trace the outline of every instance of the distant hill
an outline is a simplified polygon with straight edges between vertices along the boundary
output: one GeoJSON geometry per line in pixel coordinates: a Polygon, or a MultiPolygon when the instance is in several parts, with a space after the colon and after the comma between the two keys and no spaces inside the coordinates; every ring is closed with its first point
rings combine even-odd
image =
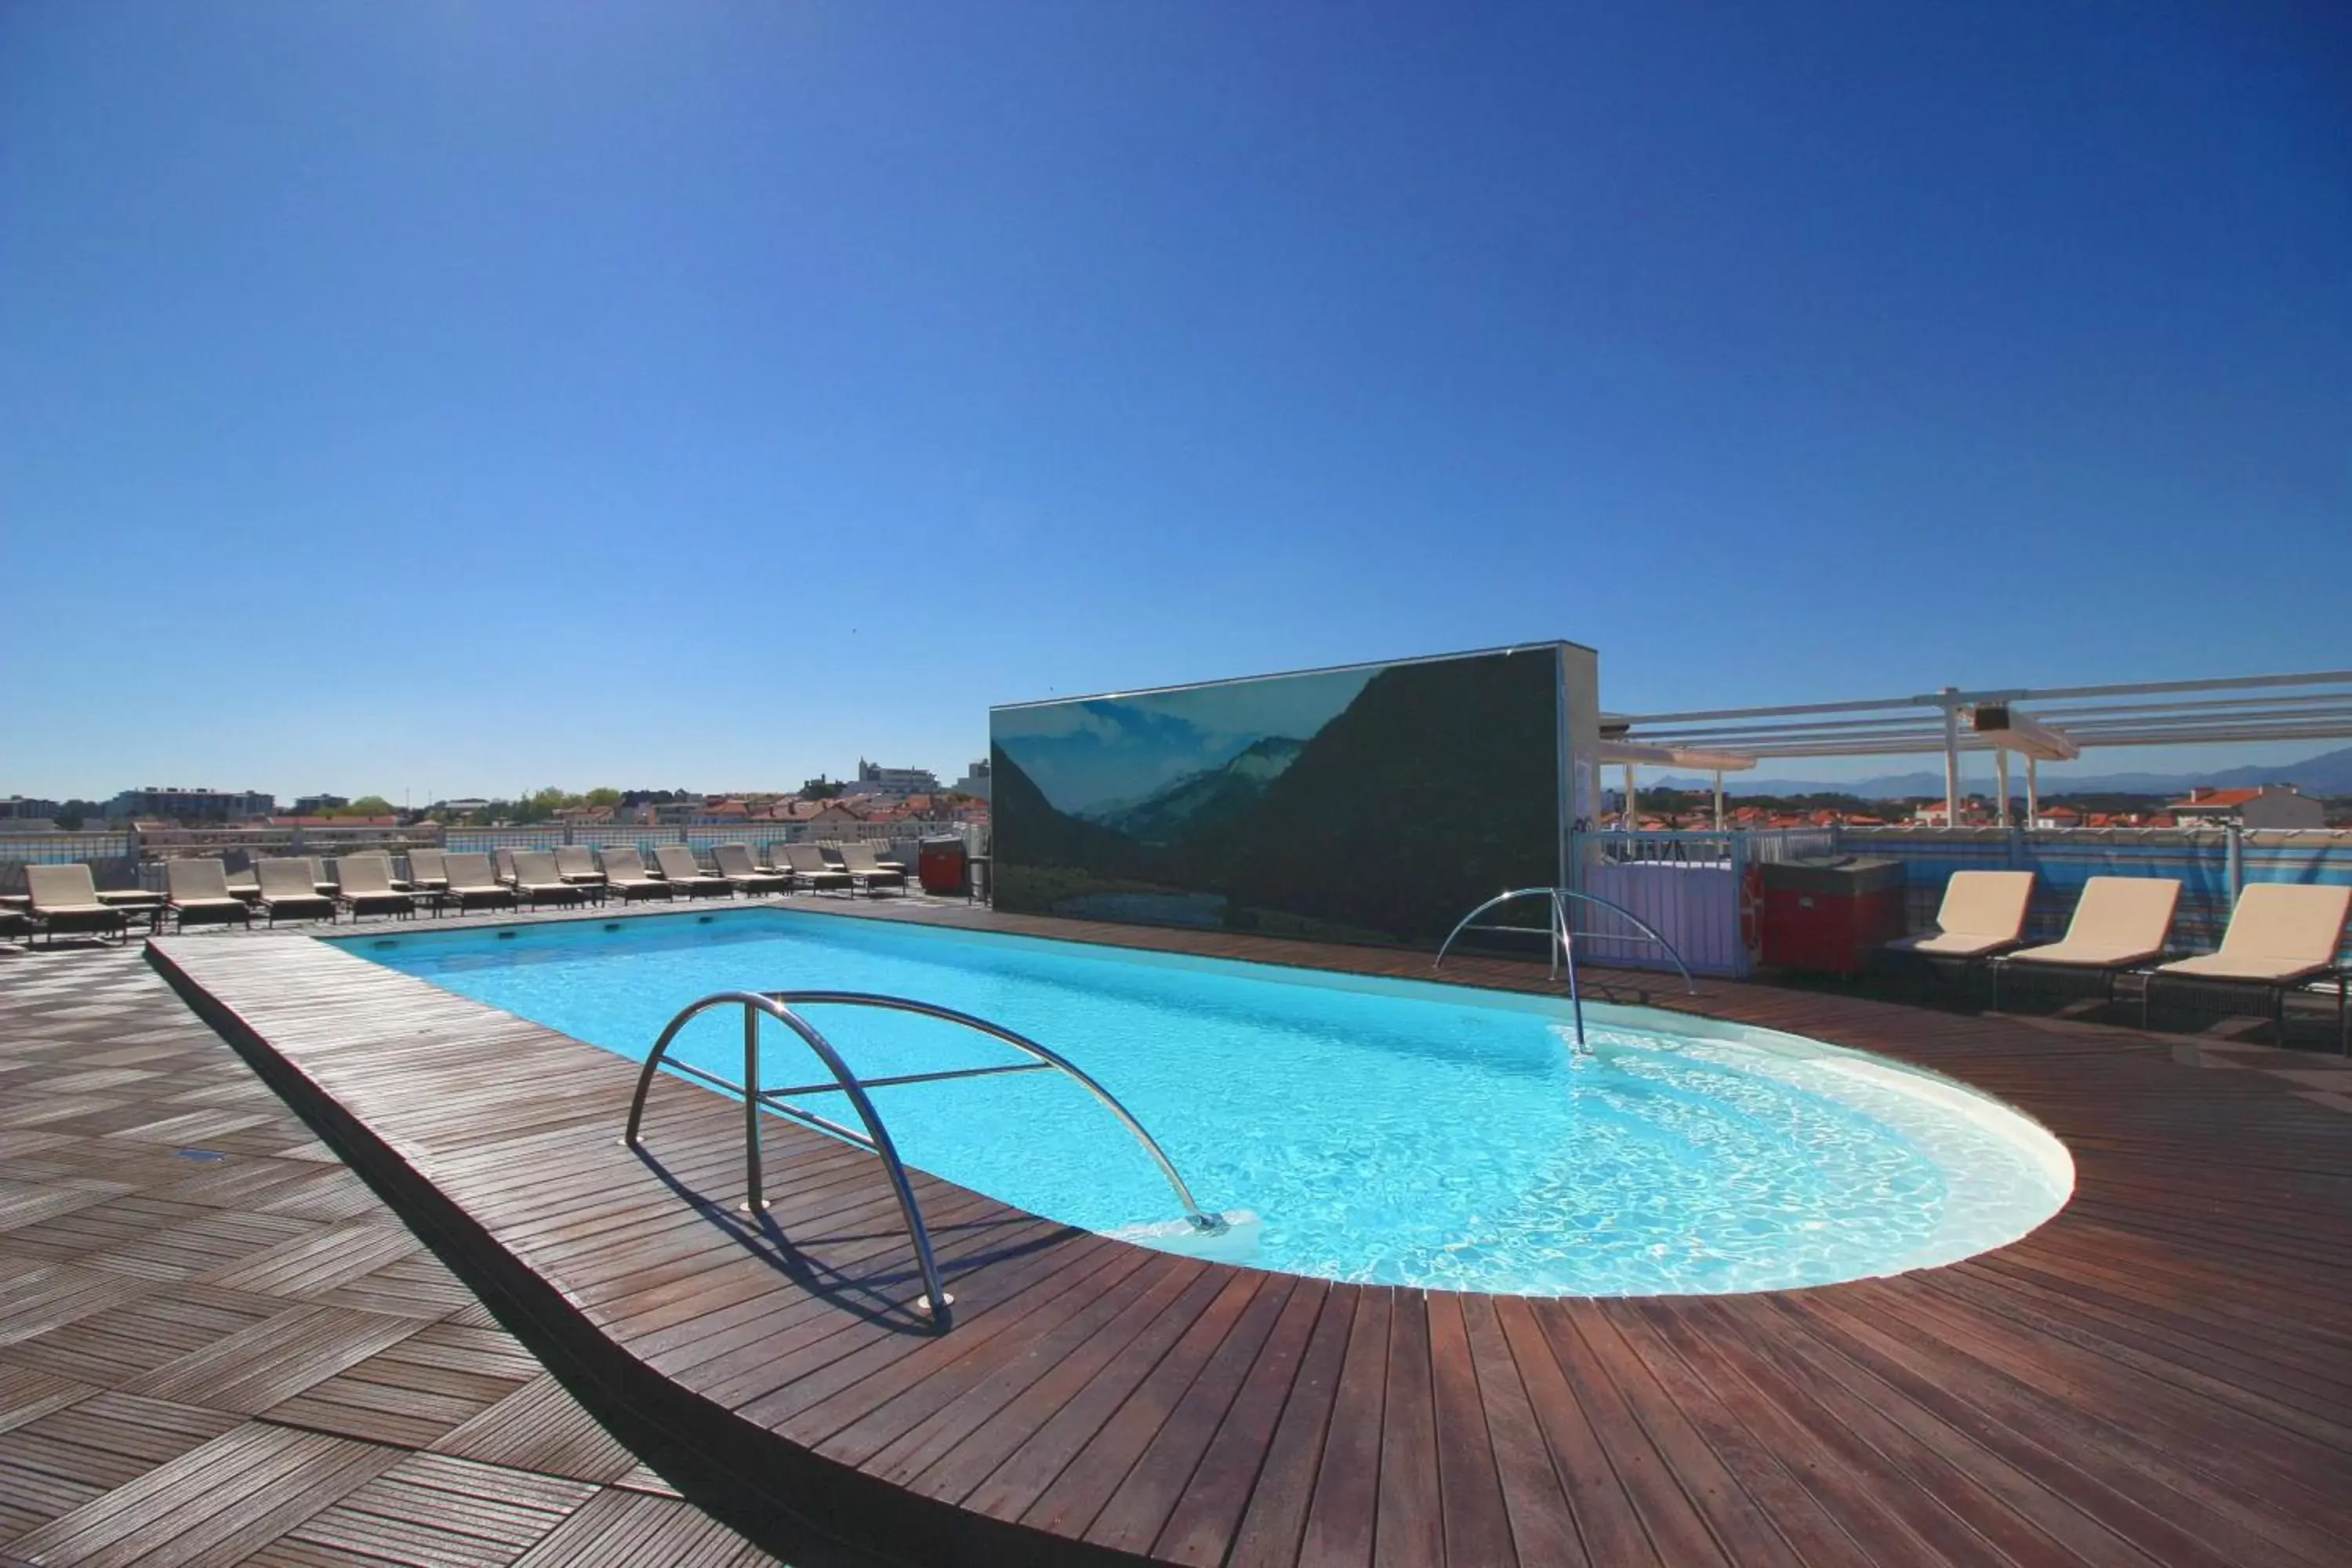
{"type": "Polygon", "coordinates": [[[1547,653],[1400,665],[1375,674],[1347,710],[1320,729],[1254,806],[1217,833],[1181,840],[1171,854],[1192,859],[1198,885],[1220,888],[1245,908],[1286,911],[1413,940],[1436,940],[1468,910],[1504,888],[1549,884],[1558,872],[1556,666],[1547,653]]]}
{"type": "MultiPolygon", "coordinates": [[[[2193,787],[2238,788],[2270,784],[2291,784],[2308,795],[2352,795],[2352,746],[2292,763],[2251,765],[2202,773],[2126,773],[2077,775],[2049,767],[2041,772],[2040,791],[2044,797],[2077,793],[2185,795],[2193,787]]],[[[1839,782],[1795,780],[1744,774],[1725,777],[1726,795],[1790,796],[1818,794],[1846,794],[1867,799],[1940,796],[1946,784],[1940,769],[1839,782]]],[[[1642,786],[1706,791],[1713,789],[1710,776],[1670,775],[1654,780],[1641,780],[1642,786]]],[[[1969,754],[1968,788],[1982,791],[1988,763],[1981,753],[1969,754]]],[[[2022,790],[2021,769],[2012,768],[2012,789],[2022,790]]]]}
{"type": "Polygon", "coordinates": [[[1147,845],[1162,846],[1181,835],[1225,823],[1255,804],[1296,759],[1306,743],[1290,737],[1270,736],[1258,740],[1221,766],[1188,773],[1139,802],[1121,805],[1113,810],[1086,814],[1088,818],[1147,845]]]}

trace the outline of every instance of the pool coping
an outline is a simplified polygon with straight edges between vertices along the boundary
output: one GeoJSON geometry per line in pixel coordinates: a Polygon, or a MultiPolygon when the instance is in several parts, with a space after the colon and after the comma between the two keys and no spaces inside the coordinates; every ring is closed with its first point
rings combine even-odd
{"type": "MultiPolygon", "coordinates": [[[[2272,1280],[2299,1333],[2352,1346],[2352,1314],[2328,1303],[2352,1230],[2342,1187],[2310,1180],[2352,1143],[2352,1121],[2289,1093],[2174,1064],[2172,1044],[2121,1030],[2059,1029],[1712,982],[1683,999],[1654,976],[1619,972],[1601,983],[1654,1005],[1790,1030],[1941,1071],[2042,1120],[2076,1157],[2077,1192],[2059,1215],[2010,1247],[1925,1273],[1757,1297],[1534,1299],[1330,1284],[1147,1252],[920,1177],[925,1210],[957,1215],[987,1266],[957,1271],[958,1331],[915,1335],[856,1318],[744,1251],[635,1160],[614,1181],[613,1136],[636,1070],[626,1060],[320,943],[227,934],[157,938],[150,960],[284,1093],[497,1283],[658,1420],[731,1458],[808,1522],[859,1547],[917,1561],[1307,1561],[1358,1539],[1403,1561],[1496,1562],[1626,1519],[1663,1558],[1676,1541],[1745,1562],[1755,1527],[1785,1544],[1800,1519],[1834,1518],[1838,1539],[1859,1545],[1888,1502],[1825,1500],[1760,1445],[1759,1388],[1787,1423],[1784,1355],[1819,1355],[1891,1389],[1905,1353],[1856,1324],[1920,1312],[1971,1342],[2008,1346],[2023,1322],[2112,1368],[2113,1298],[2133,1273],[2158,1281],[2124,1317],[2234,1321],[2211,1297],[2223,1281],[2272,1280]],[[2179,1106],[2189,1084],[2210,1132],[2285,1138],[2301,1151],[2286,1185],[2326,1199],[2326,1242],[2299,1258],[2252,1176],[2234,1206],[2197,1181],[2149,1197],[2159,1160],[2113,1147],[2117,1113],[2179,1106]],[[484,1044],[564,1078],[560,1110],[541,1116],[478,1070],[484,1044]],[[2151,1235],[2169,1209],[2249,1209],[2236,1246],[2209,1233],[2151,1235]],[[585,1194],[623,1229],[568,1235],[534,1194],[585,1194]],[[1088,1346],[1099,1362],[1050,1410],[1037,1392],[1088,1346]],[[1720,1371],[1715,1331],[1755,1343],[1759,1364],[1720,1371]],[[2097,1282],[2070,1316],[2047,1280],[2086,1275],[2097,1282]],[[1715,1410],[1674,1396],[1690,1378],[1723,1381],[1715,1410]],[[622,1233],[652,1251],[633,1273],[611,1256],[622,1233]],[[992,1432],[1009,1447],[960,1494],[992,1432]],[[1602,1476],[1578,1457],[1604,1426],[1602,1476]],[[893,1462],[944,1443],[930,1471],[893,1462]],[[698,1318],[685,1295],[732,1300],[698,1318]]],[[[887,905],[824,902],[824,912],[1392,975],[1426,954],[1014,917],[913,900],[887,905]]],[[[2164,1481],[2169,1496],[2216,1500],[2199,1542],[2223,1561],[2292,1561],[2351,1518],[2289,1491],[2265,1513],[2219,1505],[2231,1466],[2192,1444],[2164,1481]]],[[[727,1200],[740,1187],[740,1108],[705,1089],[665,1079],[647,1142],[706,1197],[727,1200]]],[[[2263,1379],[2210,1412],[2228,1450],[2306,1465],[2352,1424],[2332,1395],[2299,1409],[2263,1379]]],[[[852,1233],[874,1215],[880,1174],[864,1183],[827,1139],[772,1122],[772,1192],[820,1176],[852,1233]]],[[[2029,1537],[2054,1548],[2079,1527],[2139,1540],[2111,1515],[2130,1478],[2102,1474],[2089,1492],[2024,1510],[2029,1537]]],[[[1874,1418],[1901,1429],[1921,1411],[2004,1467],[1989,1493],[2016,1515],[2006,1476],[2042,1488],[2041,1468],[1913,1391],[1874,1418]]],[[[2179,1384],[2213,1352],[2141,1369],[2168,1436],[2122,1442],[2129,1470],[2179,1440],[2179,1384]]],[[[1544,984],[1532,965],[1475,958],[1438,982],[1525,992],[1544,984]]],[[[911,1290],[887,1247],[860,1254],[835,1289],[911,1290]]],[[[1893,1436],[1879,1437],[1861,1489],[1918,1487],[1893,1436]]],[[[2105,1401],[2078,1415],[2127,1439],[2148,1422],[2105,1401]]],[[[2020,1351],[1983,1359],[2009,1410],[2020,1351]]],[[[422,931],[520,923],[501,916],[419,923],[422,931]]],[[[536,918],[614,920],[657,910],[536,918]]]]}

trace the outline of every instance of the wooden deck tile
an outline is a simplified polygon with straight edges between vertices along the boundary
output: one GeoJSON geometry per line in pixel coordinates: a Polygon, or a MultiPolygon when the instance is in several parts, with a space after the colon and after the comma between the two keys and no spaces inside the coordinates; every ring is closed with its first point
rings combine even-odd
{"type": "Polygon", "coordinates": [[[173,1568],[180,1564],[230,1563],[328,1507],[397,1461],[396,1451],[260,1423],[247,1423],[81,1505],[8,1544],[10,1553],[51,1568],[173,1568]]]}
{"type": "Polygon", "coordinates": [[[430,1454],[414,1454],[403,1459],[243,1561],[245,1568],[310,1568],[315,1564],[432,1564],[438,1568],[501,1568],[538,1543],[599,1492],[593,1486],[430,1454]]]}
{"type": "Polygon", "coordinates": [[[664,1497],[614,1490],[598,1494],[515,1562],[515,1568],[634,1568],[647,1563],[664,1563],[681,1568],[766,1568],[776,1560],[732,1535],[686,1503],[664,1497]]]}

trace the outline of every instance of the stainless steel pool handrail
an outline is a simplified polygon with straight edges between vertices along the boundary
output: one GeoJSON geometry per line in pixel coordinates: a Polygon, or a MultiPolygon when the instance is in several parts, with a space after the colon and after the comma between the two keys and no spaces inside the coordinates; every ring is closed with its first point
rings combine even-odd
{"type": "Polygon", "coordinates": [[[925,1294],[919,1304],[944,1330],[952,1299],[941,1285],[927,1228],[903,1162],[866,1089],[1052,1069],[1072,1078],[1114,1115],[1153,1159],[1197,1230],[1213,1235],[1228,1228],[1224,1219],[1203,1213],[1164,1151],[1126,1108],[1095,1079],[1056,1052],[990,1021],[930,1004],[877,994],[819,991],[760,993],[730,990],[707,996],[681,1010],[662,1032],[641,1070],[622,1142],[639,1146],[646,1100],[671,1044],[687,1024],[709,1008],[733,1005],[744,1009],[744,1079],[738,1084],[683,1061],[669,1063],[673,1070],[740,1097],[745,1106],[746,1213],[767,1209],[758,1116],[761,1108],[866,1149],[882,1159],[923,1277],[925,1294]],[[1031,1056],[1029,1062],[860,1079],[820,1031],[793,1010],[795,1005],[866,1006],[928,1016],[977,1030],[1031,1056]],[[793,1029],[829,1069],[833,1081],[764,1089],[760,1087],[760,1019],[772,1016],[793,1029]],[[784,1096],[838,1091],[847,1096],[865,1127],[863,1131],[789,1103],[784,1096]]]}
{"type": "Polygon", "coordinates": [[[1443,942],[1433,963],[1433,973],[1440,967],[1454,941],[1483,913],[1504,904],[1538,896],[1548,900],[1551,919],[1545,929],[1510,925],[1484,925],[1476,930],[1546,936],[1550,973],[1557,975],[1565,966],[1572,1011],[1576,1047],[1580,1053],[1588,1049],[1576,966],[1573,932],[1567,912],[1567,900],[1574,900],[1608,909],[1638,928],[1643,938],[1581,933],[1591,940],[1636,941],[1644,939],[1664,949],[1684,981],[1688,994],[1696,994],[1696,985],[1675,945],[1625,906],[1601,896],[1564,888],[1537,887],[1508,890],[1486,900],[1461,919],[1443,942]]]}

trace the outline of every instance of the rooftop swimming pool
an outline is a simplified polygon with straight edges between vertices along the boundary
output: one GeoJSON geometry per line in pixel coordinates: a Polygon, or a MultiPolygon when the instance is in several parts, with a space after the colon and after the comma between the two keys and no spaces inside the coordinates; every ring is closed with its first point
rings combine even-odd
{"type": "MultiPolygon", "coordinates": [[[[775,908],[345,940],[354,953],[639,1061],[679,1009],[719,990],[833,989],[908,996],[995,1021],[1066,1056],[1117,1095],[1164,1147],[1204,1207],[1235,1219],[1213,1255],[1272,1269],[1349,1281],[1535,1295],[1722,1293],[1819,1285],[1948,1263],[2022,1237],[2063,1207],[2074,1184],[2071,1158],[2038,1122],[1960,1084],[1884,1058],[1768,1030],[1645,1009],[1587,1004],[1589,1055],[1574,1051],[1564,1001],[827,915],[775,908]]],[[[1150,1158],[1089,1095],[1060,1074],[1034,1073],[877,1089],[873,1097],[908,1163],[1045,1217],[1175,1250],[1202,1250],[1150,1158]]],[[[1011,1048],[934,1019],[814,1005],[805,1012],[862,1078],[1014,1061],[1011,1048]]],[[[689,1024],[672,1054],[730,1079],[741,1072],[741,1014],[730,1007],[689,1024]]],[[[762,1075],[772,1084],[826,1076],[801,1041],[770,1024],[762,1075]]]]}

